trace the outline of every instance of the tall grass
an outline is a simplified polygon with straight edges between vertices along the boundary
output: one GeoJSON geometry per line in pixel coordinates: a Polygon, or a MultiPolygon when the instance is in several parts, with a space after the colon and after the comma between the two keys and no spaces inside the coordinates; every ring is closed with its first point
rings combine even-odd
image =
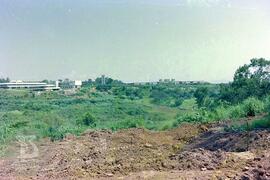
{"type": "Polygon", "coordinates": [[[219,121],[233,120],[236,121],[241,118],[243,118],[251,116],[255,116],[262,113],[266,111],[266,106],[269,106],[265,103],[255,98],[252,97],[247,99],[241,103],[236,105],[225,105],[221,104],[221,105],[212,110],[209,110],[204,108],[196,109],[192,111],[191,112],[178,114],[177,119],[174,123],[174,127],[184,122],[195,123],[207,123],[219,121]]]}

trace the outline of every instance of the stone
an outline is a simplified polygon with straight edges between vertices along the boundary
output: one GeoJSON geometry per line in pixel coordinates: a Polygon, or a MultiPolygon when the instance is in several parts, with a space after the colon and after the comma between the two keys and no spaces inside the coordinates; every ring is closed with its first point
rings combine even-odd
{"type": "Polygon", "coordinates": [[[249,167],[244,167],[243,171],[248,171],[249,169],[249,167]]]}
{"type": "Polygon", "coordinates": [[[208,169],[204,167],[205,168],[201,168],[201,171],[206,171],[208,169]]]}
{"type": "Polygon", "coordinates": [[[144,146],[148,148],[150,148],[154,146],[148,143],[147,142],[144,146]]]}

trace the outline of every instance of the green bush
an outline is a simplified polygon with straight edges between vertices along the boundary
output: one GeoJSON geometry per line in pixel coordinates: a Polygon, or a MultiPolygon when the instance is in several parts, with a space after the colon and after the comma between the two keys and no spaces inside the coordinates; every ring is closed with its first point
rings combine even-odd
{"type": "Polygon", "coordinates": [[[120,121],[115,124],[110,128],[113,130],[123,129],[134,128],[143,128],[145,127],[145,123],[144,119],[126,119],[121,121],[120,121]]]}
{"type": "Polygon", "coordinates": [[[212,118],[216,120],[225,120],[229,118],[229,110],[226,108],[222,106],[218,107],[214,110],[213,115],[213,117],[212,118]]]}
{"type": "Polygon", "coordinates": [[[216,100],[210,97],[205,97],[203,101],[203,105],[201,106],[208,108],[206,109],[213,110],[216,106],[217,108],[218,103],[215,101],[216,100]]]}
{"type": "Polygon", "coordinates": [[[53,141],[63,139],[64,137],[63,127],[65,122],[63,118],[57,115],[53,114],[47,114],[47,115],[45,118],[43,113],[41,113],[39,118],[36,119],[39,119],[40,117],[40,122],[34,122],[32,126],[37,128],[35,129],[41,132],[41,136],[46,137],[51,137],[49,138],[53,141]]]}
{"type": "Polygon", "coordinates": [[[144,115],[144,119],[149,120],[147,121],[159,122],[167,120],[166,119],[166,117],[164,117],[164,114],[153,112],[155,113],[149,113],[144,115]]]}
{"type": "Polygon", "coordinates": [[[178,127],[179,123],[177,119],[176,121],[173,122],[172,127],[174,128],[178,127]]]}
{"type": "Polygon", "coordinates": [[[172,101],[172,104],[170,104],[170,107],[177,107],[181,106],[184,100],[185,99],[178,98],[180,99],[174,99],[176,100],[172,101]]]}
{"type": "Polygon", "coordinates": [[[85,114],[82,118],[77,121],[77,124],[86,126],[95,127],[96,127],[97,123],[95,118],[89,113],[89,112],[85,114]]]}
{"type": "Polygon", "coordinates": [[[264,102],[265,106],[265,111],[269,113],[270,115],[270,96],[266,97],[264,102]]]}
{"type": "Polygon", "coordinates": [[[162,126],[161,130],[164,131],[165,131],[172,128],[172,125],[167,123],[166,124],[162,126]]]}
{"type": "Polygon", "coordinates": [[[64,138],[65,133],[62,131],[61,132],[61,128],[57,127],[49,127],[48,130],[48,137],[52,138],[51,139],[51,141],[60,140],[64,138]]]}
{"type": "Polygon", "coordinates": [[[178,124],[185,122],[189,122],[198,123],[205,122],[209,120],[209,115],[206,111],[202,110],[198,112],[186,113],[182,115],[178,116],[177,120],[178,122],[178,124]]]}
{"type": "Polygon", "coordinates": [[[268,117],[258,120],[252,122],[250,126],[251,126],[251,129],[266,128],[270,128],[270,118],[268,117]]]}
{"type": "Polygon", "coordinates": [[[230,116],[229,114],[230,118],[235,119],[243,117],[246,115],[245,112],[244,108],[242,107],[244,106],[238,105],[231,107],[230,110],[230,116]]]}
{"type": "Polygon", "coordinates": [[[253,97],[247,99],[243,102],[243,106],[245,113],[246,116],[255,116],[257,114],[262,113],[264,109],[264,105],[263,102],[253,97]]]}
{"type": "Polygon", "coordinates": [[[250,131],[256,129],[266,128],[270,128],[270,121],[269,117],[267,117],[262,119],[256,120],[248,124],[234,125],[231,126],[224,129],[224,130],[229,132],[230,131],[250,131]]]}

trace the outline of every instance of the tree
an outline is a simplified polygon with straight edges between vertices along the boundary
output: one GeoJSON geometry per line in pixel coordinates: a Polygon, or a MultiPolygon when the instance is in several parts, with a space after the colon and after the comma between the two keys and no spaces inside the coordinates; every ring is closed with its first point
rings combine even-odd
{"type": "Polygon", "coordinates": [[[221,99],[225,100],[229,102],[236,103],[240,102],[252,96],[254,97],[261,98],[270,93],[270,61],[261,58],[259,59],[251,59],[250,64],[246,64],[238,68],[234,75],[234,78],[232,83],[231,83],[227,86],[222,86],[220,91],[221,99]]]}
{"type": "Polygon", "coordinates": [[[46,79],[41,81],[42,83],[46,83],[49,84],[49,80],[46,79]]]}
{"type": "Polygon", "coordinates": [[[154,103],[160,103],[166,99],[168,98],[168,94],[160,89],[155,89],[151,91],[150,98],[152,98],[154,103]]]}
{"type": "Polygon", "coordinates": [[[112,90],[110,89],[114,86],[123,85],[123,83],[121,81],[112,79],[113,78],[106,77],[99,77],[95,79],[94,83],[96,87],[97,90],[101,91],[105,91],[112,90]],[[103,83],[103,78],[104,78],[104,82],[103,83]]]}
{"type": "MultiPolygon", "coordinates": [[[[114,85],[121,85],[124,83],[119,80],[115,80],[109,77],[104,77],[105,79],[104,78],[105,81],[105,85],[112,85],[116,86],[114,85]]],[[[95,84],[96,85],[104,85],[104,84],[102,84],[102,77],[97,77],[99,78],[96,78],[94,82],[95,84]]]]}
{"type": "Polygon", "coordinates": [[[201,107],[203,106],[205,98],[208,96],[209,91],[207,87],[199,87],[199,89],[198,87],[194,93],[194,96],[196,99],[198,106],[201,107]]]}

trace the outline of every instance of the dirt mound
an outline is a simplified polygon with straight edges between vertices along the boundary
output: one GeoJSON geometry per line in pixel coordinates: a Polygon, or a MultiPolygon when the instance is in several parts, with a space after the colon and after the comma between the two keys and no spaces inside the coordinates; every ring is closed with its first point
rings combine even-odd
{"type": "Polygon", "coordinates": [[[266,149],[270,148],[270,130],[254,130],[256,131],[248,132],[227,132],[213,131],[209,131],[205,133],[193,141],[191,145],[186,147],[187,151],[188,150],[196,148],[201,148],[213,151],[219,150],[220,149],[227,152],[243,152],[251,150],[266,149]]]}
{"type": "Polygon", "coordinates": [[[205,170],[213,170],[219,168],[226,159],[226,155],[224,152],[220,151],[213,152],[208,150],[200,149],[195,149],[191,151],[185,151],[180,153],[176,155],[171,157],[172,160],[176,160],[177,162],[177,166],[176,168],[180,170],[185,170],[190,169],[194,170],[198,169],[205,170]]]}
{"type": "Polygon", "coordinates": [[[0,173],[8,175],[17,175],[25,177],[37,177],[45,179],[58,179],[64,177],[75,177],[79,178],[94,177],[109,177],[117,175],[126,175],[132,172],[138,172],[148,170],[153,170],[158,171],[167,169],[167,164],[171,164],[168,157],[178,151],[188,142],[202,132],[202,128],[200,126],[190,125],[184,125],[172,131],[154,132],[143,129],[132,129],[119,131],[115,133],[108,131],[90,131],[86,132],[79,137],[75,137],[69,134],[62,142],[47,142],[39,146],[40,154],[39,158],[34,160],[35,164],[29,160],[25,162],[15,159],[9,164],[7,169],[0,168],[0,173]]]}
{"type": "Polygon", "coordinates": [[[261,155],[256,157],[251,160],[249,160],[246,166],[242,169],[243,173],[241,174],[239,178],[244,179],[242,180],[250,179],[269,180],[270,178],[270,153],[268,152],[266,152],[261,155]]]}
{"type": "Polygon", "coordinates": [[[270,132],[265,130],[251,132],[249,138],[249,149],[252,151],[245,151],[245,133],[228,133],[213,129],[208,131],[205,127],[187,124],[173,130],[161,132],[154,132],[143,129],[136,129],[122,130],[117,132],[105,131],[87,131],[79,137],[68,135],[63,141],[57,142],[42,141],[38,143],[39,153],[39,157],[32,159],[23,159],[13,158],[0,161],[0,177],[5,177],[25,179],[63,179],[94,178],[113,179],[117,178],[136,179],[167,179],[171,177],[175,179],[201,179],[234,178],[238,179],[248,177],[251,179],[260,175],[264,178],[268,178],[269,168],[269,156],[261,156],[260,161],[255,161],[256,157],[264,150],[269,150],[269,139],[270,132]]]}

